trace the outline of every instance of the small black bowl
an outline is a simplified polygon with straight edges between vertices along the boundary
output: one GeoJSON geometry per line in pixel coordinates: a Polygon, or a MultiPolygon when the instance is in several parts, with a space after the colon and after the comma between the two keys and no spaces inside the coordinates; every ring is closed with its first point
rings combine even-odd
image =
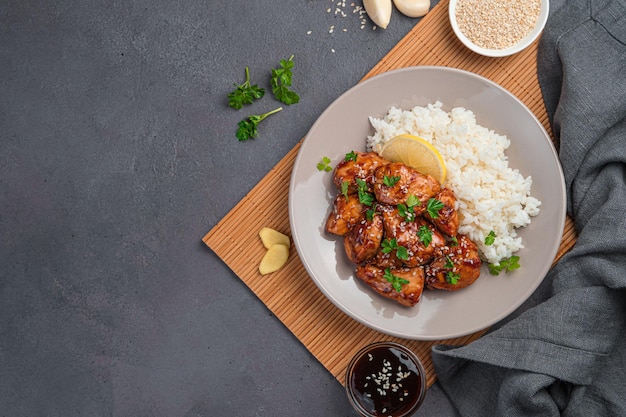
{"type": "Polygon", "coordinates": [[[419,358],[409,348],[394,342],[375,342],[363,348],[355,354],[348,366],[346,372],[345,385],[349,401],[357,412],[364,417],[408,417],[415,413],[422,403],[426,393],[426,377],[424,368],[419,358]]]}

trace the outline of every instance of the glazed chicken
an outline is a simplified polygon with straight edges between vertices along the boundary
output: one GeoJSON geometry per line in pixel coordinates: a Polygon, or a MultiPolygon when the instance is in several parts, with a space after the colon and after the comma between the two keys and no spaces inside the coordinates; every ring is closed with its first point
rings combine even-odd
{"type": "Polygon", "coordinates": [[[373,182],[374,171],[380,166],[390,163],[373,152],[368,153],[354,152],[354,158],[349,158],[348,156],[335,167],[334,174],[334,183],[339,190],[342,190],[342,183],[348,182],[348,193],[356,193],[358,190],[357,178],[364,180],[369,187],[373,182]]]}
{"type": "Polygon", "coordinates": [[[464,288],[474,283],[480,274],[481,262],[476,244],[464,235],[457,235],[458,245],[450,247],[449,253],[436,259],[431,263],[425,267],[426,284],[428,288],[452,291],[464,288]]]}
{"type": "Polygon", "coordinates": [[[377,200],[383,203],[394,205],[403,204],[407,203],[407,198],[412,195],[416,197],[419,201],[417,214],[421,213],[424,209],[428,200],[440,191],[440,185],[436,179],[429,175],[425,175],[406,165],[398,162],[399,163],[388,163],[377,168],[374,172],[374,192],[377,200]],[[385,176],[389,179],[394,179],[395,182],[390,186],[385,183],[385,176]]]}
{"type": "Polygon", "coordinates": [[[344,248],[349,259],[354,263],[359,264],[368,260],[374,257],[380,248],[383,235],[383,217],[379,214],[374,214],[371,220],[365,217],[351,229],[344,239],[344,248]]]}
{"type": "Polygon", "coordinates": [[[382,296],[409,307],[418,303],[424,288],[452,291],[467,287],[479,277],[482,264],[477,247],[467,236],[458,234],[459,221],[456,198],[453,191],[440,185],[432,176],[423,174],[404,164],[385,160],[375,153],[352,152],[336,166],[333,179],[339,191],[325,225],[325,232],[343,237],[344,249],[347,256],[356,266],[356,277],[382,296]]]}
{"type": "Polygon", "coordinates": [[[435,225],[439,231],[448,236],[454,236],[458,233],[459,221],[458,213],[456,209],[456,197],[450,188],[443,188],[434,198],[443,204],[443,208],[439,209],[437,213],[437,217],[432,217],[427,211],[424,215],[427,219],[435,225]]]}
{"type": "Polygon", "coordinates": [[[396,239],[397,245],[407,248],[409,258],[403,261],[404,265],[411,267],[423,265],[432,260],[443,248],[446,244],[445,238],[433,225],[422,218],[418,217],[410,221],[407,220],[399,214],[399,210],[395,207],[387,206],[382,210],[385,232],[385,236],[390,239],[396,239]]]}
{"type": "Polygon", "coordinates": [[[372,264],[366,264],[364,265],[359,265],[356,270],[356,276],[362,281],[371,287],[378,293],[397,302],[402,305],[409,307],[413,306],[419,302],[424,288],[424,270],[420,267],[409,268],[405,267],[395,269],[389,268],[384,269],[372,264]],[[400,291],[394,288],[392,281],[395,280],[399,281],[401,278],[409,283],[402,283],[400,291]]]}
{"type": "Polygon", "coordinates": [[[339,236],[343,236],[347,235],[351,228],[365,218],[365,214],[366,206],[360,202],[357,194],[349,194],[346,198],[343,194],[339,194],[335,199],[333,205],[333,209],[326,222],[325,229],[327,232],[339,236]]]}

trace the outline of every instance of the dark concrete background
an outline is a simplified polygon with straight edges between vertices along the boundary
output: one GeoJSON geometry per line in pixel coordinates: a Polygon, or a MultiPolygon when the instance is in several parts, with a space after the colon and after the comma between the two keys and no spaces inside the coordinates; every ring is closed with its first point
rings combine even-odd
{"type": "MultiPolygon", "coordinates": [[[[303,137],[320,113],[343,92],[354,85],[418,22],[395,12],[388,30],[373,30],[369,19],[364,30],[349,1],[343,7],[327,0],[144,1],[2,0],[0,12],[0,416],[354,416],[341,386],[200,239],[303,137]],[[294,87],[302,101],[261,123],[257,140],[240,143],[234,137],[237,122],[248,114],[264,112],[280,105],[271,95],[243,111],[228,109],[226,97],[234,82],[243,82],[244,67],[249,65],[253,81],[268,89],[269,68],[295,54],[294,87]],[[346,13],[345,19],[334,14],[336,6],[346,13]]],[[[435,385],[417,416],[456,415],[435,385]]]]}

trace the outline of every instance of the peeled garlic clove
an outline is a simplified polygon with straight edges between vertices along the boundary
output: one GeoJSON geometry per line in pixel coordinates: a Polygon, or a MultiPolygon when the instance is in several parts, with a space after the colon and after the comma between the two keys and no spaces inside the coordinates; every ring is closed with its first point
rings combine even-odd
{"type": "Polygon", "coordinates": [[[277,271],[285,265],[288,259],[289,255],[289,248],[282,244],[273,244],[267,251],[261,261],[259,265],[259,272],[264,275],[277,271]]]}
{"type": "Polygon", "coordinates": [[[363,0],[363,4],[366,11],[369,17],[375,24],[384,29],[387,27],[390,21],[392,13],[392,0],[363,0]]]}
{"type": "Polygon", "coordinates": [[[430,7],[430,0],[392,0],[398,10],[403,14],[409,17],[422,17],[429,11],[430,7]]]}
{"type": "Polygon", "coordinates": [[[259,231],[259,235],[265,248],[268,249],[275,244],[282,244],[290,248],[290,240],[288,236],[273,229],[268,227],[264,227],[259,231]]]}

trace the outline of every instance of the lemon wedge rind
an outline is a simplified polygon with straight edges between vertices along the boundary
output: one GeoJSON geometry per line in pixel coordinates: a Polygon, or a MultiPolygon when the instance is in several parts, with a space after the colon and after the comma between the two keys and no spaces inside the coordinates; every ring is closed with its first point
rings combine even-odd
{"type": "Polygon", "coordinates": [[[445,162],[441,154],[434,146],[424,139],[415,135],[403,134],[394,137],[385,143],[380,151],[380,155],[384,158],[392,162],[402,162],[422,173],[431,175],[443,185],[445,183],[447,172],[445,162]]]}

